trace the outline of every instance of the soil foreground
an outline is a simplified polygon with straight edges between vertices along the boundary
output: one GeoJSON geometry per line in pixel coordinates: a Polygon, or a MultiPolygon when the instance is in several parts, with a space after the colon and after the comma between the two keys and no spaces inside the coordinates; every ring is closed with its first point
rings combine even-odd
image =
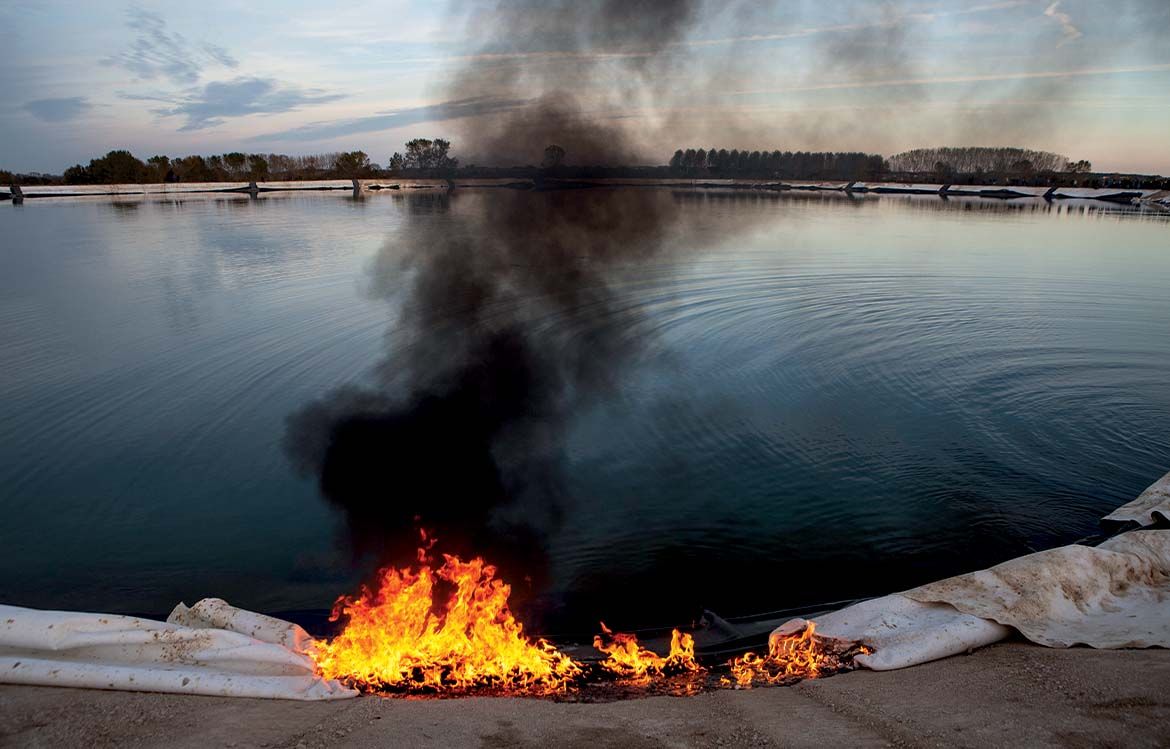
{"type": "Polygon", "coordinates": [[[1082,648],[1058,650],[1014,642],[896,672],[858,671],[786,687],[708,693],[694,697],[659,697],[598,704],[562,703],[533,699],[483,698],[448,700],[407,700],[367,697],[324,704],[36,687],[0,686],[0,746],[7,747],[388,747],[525,747],[651,748],[666,747],[933,747],[937,746],[1170,747],[1170,650],[1099,651],[1082,648]]]}

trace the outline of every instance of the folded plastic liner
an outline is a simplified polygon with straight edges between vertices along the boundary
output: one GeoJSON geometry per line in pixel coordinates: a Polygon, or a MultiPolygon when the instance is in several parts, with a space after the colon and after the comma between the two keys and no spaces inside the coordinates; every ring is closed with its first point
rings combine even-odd
{"type": "Polygon", "coordinates": [[[1170,530],[1136,530],[1112,538],[1095,547],[1073,545],[1035,553],[980,571],[936,582],[906,592],[902,595],[922,603],[948,603],[960,612],[1007,625],[1033,642],[1050,647],[1085,645],[1097,648],[1170,647],[1170,530]]]}
{"type": "MultiPolygon", "coordinates": [[[[986,619],[963,613],[948,604],[918,602],[902,595],[894,594],[862,602],[818,617],[815,621],[817,636],[839,641],[842,646],[858,642],[866,644],[874,652],[854,657],[857,665],[874,670],[891,670],[907,667],[976,649],[1003,639],[1011,634],[1010,628],[986,619]]],[[[793,619],[777,628],[771,638],[781,638],[803,631],[809,622],[803,619],[793,619]]]]}
{"type": "Polygon", "coordinates": [[[357,696],[355,691],[317,675],[312,661],[303,651],[310,638],[299,626],[232,607],[218,599],[207,599],[189,609],[180,603],[168,622],[108,614],[40,610],[0,605],[0,683],[300,700],[327,700],[357,696]]]}
{"type": "Polygon", "coordinates": [[[1170,526],[1170,472],[1166,475],[1146,489],[1139,497],[1105,516],[1102,521],[1114,523],[1135,523],[1141,526],[1170,526]]]}
{"type": "MultiPolygon", "coordinates": [[[[1082,645],[1098,648],[1170,647],[1170,530],[1144,529],[1122,533],[1094,547],[1075,544],[1024,556],[980,571],[953,577],[896,594],[859,603],[816,618],[818,635],[847,642],[863,642],[875,652],[857,657],[857,664],[876,670],[902,668],[961,653],[1001,640],[1016,631],[1032,642],[1051,647],[1082,645]]],[[[1150,526],[1164,526],[1170,517],[1170,477],[1168,473],[1132,502],[1107,515],[1104,521],[1150,526]]],[[[775,639],[803,629],[804,619],[787,621],[771,634],[775,639]]]]}

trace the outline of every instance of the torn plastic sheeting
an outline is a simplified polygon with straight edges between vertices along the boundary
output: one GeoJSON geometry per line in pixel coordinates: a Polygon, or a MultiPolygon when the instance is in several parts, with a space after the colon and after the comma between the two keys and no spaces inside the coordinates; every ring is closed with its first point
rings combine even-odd
{"type": "Polygon", "coordinates": [[[1167,474],[1150,486],[1135,499],[1105,516],[1102,521],[1110,521],[1119,523],[1134,522],[1142,526],[1163,525],[1170,523],[1170,473],[1167,474]]]}
{"type": "Polygon", "coordinates": [[[47,611],[0,605],[0,682],[33,685],[81,687],[226,696],[315,700],[335,699],[356,696],[356,692],[317,675],[312,660],[303,653],[233,631],[215,628],[196,628],[125,616],[75,612],[47,611]]]}
{"type": "Polygon", "coordinates": [[[910,590],[901,595],[925,603],[940,602],[949,604],[962,612],[1012,627],[1033,642],[1052,647],[1065,647],[1080,644],[1103,648],[1170,647],[1170,530],[1138,530],[1116,536],[1095,547],[1072,545],[1027,555],[979,572],[958,576],[910,590]]]}

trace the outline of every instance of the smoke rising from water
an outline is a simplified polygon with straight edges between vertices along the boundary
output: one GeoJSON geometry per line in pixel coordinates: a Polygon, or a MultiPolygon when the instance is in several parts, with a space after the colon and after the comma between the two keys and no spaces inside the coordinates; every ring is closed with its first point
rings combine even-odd
{"type": "MultiPolygon", "coordinates": [[[[565,429],[570,413],[618,384],[647,341],[636,312],[623,308],[613,286],[617,273],[668,248],[683,211],[661,193],[599,190],[539,190],[531,192],[497,191],[482,207],[461,193],[408,199],[404,244],[384,247],[372,269],[374,287],[391,299],[404,282],[409,291],[389,335],[393,342],[367,387],[339,389],[291,416],[285,443],[298,467],[316,478],[326,499],[344,511],[355,550],[385,552],[388,541],[411,545],[414,524],[435,529],[449,548],[485,553],[507,562],[506,549],[525,549],[537,556],[571,502],[563,477],[565,429]]],[[[555,143],[567,150],[567,164],[626,163],[646,153],[640,144],[657,141],[665,153],[676,145],[679,117],[670,113],[683,95],[700,104],[740,64],[737,44],[715,44],[703,54],[708,78],[693,78],[686,38],[713,10],[698,0],[623,2],[619,0],[523,1],[500,4],[465,16],[452,12],[451,24],[466,23],[469,38],[481,40],[436,99],[509,102],[497,115],[457,121],[456,154],[465,161],[536,165],[545,146],[555,143]],[[615,119],[612,111],[667,112],[656,118],[615,119]]],[[[828,77],[873,75],[872,70],[911,80],[926,74],[911,63],[920,25],[896,4],[886,4],[877,22],[819,36],[820,70],[828,77]]],[[[855,118],[798,117],[805,130],[736,131],[742,146],[775,147],[780,136],[826,137],[867,131],[855,118]]],[[[1049,104],[1039,101],[1019,117],[1020,133],[1045,125],[1049,104]]],[[[746,3],[723,13],[757,20],[761,11],[746,3]]],[[[778,82],[797,86],[808,80],[778,69],[778,82]]],[[[914,111],[891,105],[888,116],[906,119],[914,111]]],[[[725,126],[702,145],[735,146],[717,139],[725,126]]],[[[1061,81],[1019,84],[1030,88],[1067,84],[1061,81]]]]}
{"type": "Polygon", "coordinates": [[[468,36],[481,41],[454,77],[444,96],[453,100],[482,95],[501,100],[527,98],[530,106],[505,116],[462,122],[458,143],[468,158],[503,164],[539,163],[539,149],[552,142],[565,148],[573,164],[629,163],[642,157],[623,122],[609,118],[614,111],[667,106],[686,58],[685,49],[677,46],[703,14],[700,0],[664,0],[652,2],[624,2],[620,0],[521,0],[501,3],[468,16],[452,15],[465,21],[468,36]]]}
{"type": "Polygon", "coordinates": [[[481,549],[520,541],[539,545],[539,536],[557,526],[566,500],[561,471],[564,422],[574,407],[613,387],[645,341],[636,314],[619,308],[612,289],[615,273],[663,249],[678,213],[668,195],[646,191],[568,190],[525,192],[503,190],[463,212],[457,203],[478,200],[474,195],[409,196],[405,249],[397,241],[382,248],[374,267],[374,288],[391,299],[396,279],[408,279],[408,293],[392,331],[395,348],[375,369],[375,387],[342,389],[299,411],[290,420],[287,447],[299,466],[317,475],[324,495],[345,511],[356,549],[378,551],[382,542],[419,524],[443,535],[445,548],[481,549]],[[435,212],[445,220],[432,226],[435,212]]]}
{"type": "MultiPolygon", "coordinates": [[[[526,574],[537,573],[546,535],[560,524],[568,499],[563,476],[565,425],[570,412],[617,384],[646,341],[636,313],[622,308],[612,289],[616,274],[664,249],[679,221],[678,205],[662,192],[595,190],[497,191],[479,206],[473,193],[408,197],[404,242],[385,246],[373,266],[373,288],[391,299],[403,278],[410,289],[388,336],[396,343],[375,369],[372,387],[339,389],[290,416],[285,448],[297,466],[317,478],[324,497],[344,511],[354,551],[391,555],[412,544],[415,524],[436,531],[446,549],[485,554],[526,574]]],[[[586,121],[582,87],[616,75],[619,95],[655,100],[671,47],[697,15],[694,1],[635,3],[602,1],[510,4],[475,17],[485,42],[451,86],[453,98],[485,94],[531,102],[456,145],[463,151],[513,154],[524,163],[538,163],[544,146],[559,143],[578,164],[617,161],[629,155],[624,129],[586,121]],[[535,67],[490,61],[532,51],[550,53],[550,64],[535,67]]]]}

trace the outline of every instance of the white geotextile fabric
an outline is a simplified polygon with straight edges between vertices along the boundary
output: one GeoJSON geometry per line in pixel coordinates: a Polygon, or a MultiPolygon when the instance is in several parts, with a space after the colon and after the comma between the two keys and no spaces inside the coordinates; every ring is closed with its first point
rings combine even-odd
{"type": "Polygon", "coordinates": [[[1138,530],[1116,536],[1095,547],[1072,545],[1027,555],[984,570],[935,582],[901,594],[922,603],[945,602],[962,612],[1010,626],[1033,642],[1052,647],[1065,647],[1080,644],[1103,648],[1170,647],[1170,530],[1138,530]]]}
{"type": "Polygon", "coordinates": [[[356,692],[316,674],[312,660],[301,650],[309,637],[299,626],[231,607],[217,599],[208,599],[188,609],[180,604],[171,617],[185,623],[163,622],[117,615],[39,610],[0,605],[0,679],[2,683],[302,700],[326,700],[356,696],[356,692]]]}
{"type": "Polygon", "coordinates": [[[1170,522],[1170,473],[1168,473],[1149,487],[1134,500],[1108,514],[1102,519],[1107,521],[1124,522],[1132,521],[1144,526],[1170,522]]]}

